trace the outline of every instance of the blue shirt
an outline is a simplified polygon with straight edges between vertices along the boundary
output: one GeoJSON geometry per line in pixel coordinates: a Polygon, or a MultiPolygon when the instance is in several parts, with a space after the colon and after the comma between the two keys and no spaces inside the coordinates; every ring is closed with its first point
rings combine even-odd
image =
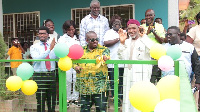
{"type": "MultiPolygon", "coordinates": [[[[50,51],[50,44],[48,42],[46,43],[47,47],[47,49],[45,52],[45,47],[44,43],[40,41],[41,42],[39,42],[35,44],[30,47],[30,53],[32,58],[35,59],[45,59],[49,54],[49,58],[52,59],[56,59],[56,57],[53,50],[50,51]]],[[[33,63],[33,67],[35,72],[47,72],[48,70],[46,68],[45,61],[37,61],[33,63]]],[[[51,71],[55,70],[55,61],[51,61],[51,68],[50,72],[51,71]]]]}

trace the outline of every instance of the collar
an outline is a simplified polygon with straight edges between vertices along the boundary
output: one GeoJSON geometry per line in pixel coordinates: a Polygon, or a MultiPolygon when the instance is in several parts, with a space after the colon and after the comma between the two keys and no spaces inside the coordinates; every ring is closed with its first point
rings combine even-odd
{"type": "MultiPolygon", "coordinates": [[[[153,22],[153,26],[155,26],[155,22],[153,22]]],[[[150,25],[146,23],[146,26],[148,26],[150,25]]]]}
{"type": "MultiPolygon", "coordinates": [[[[39,41],[40,46],[41,45],[44,45],[44,42],[39,41]]],[[[50,43],[46,42],[47,45],[50,45],[48,44],[50,43]]]]}
{"type": "MultiPolygon", "coordinates": [[[[89,18],[94,18],[90,15],[92,14],[89,14],[89,18]]],[[[100,18],[101,17],[100,13],[97,18],[100,18]]]]}
{"type": "Polygon", "coordinates": [[[87,50],[85,51],[92,52],[100,47],[100,44],[97,45],[97,48],[96,48],[92,50],[89,49],[88,44],[83,48],[87,50]]]}

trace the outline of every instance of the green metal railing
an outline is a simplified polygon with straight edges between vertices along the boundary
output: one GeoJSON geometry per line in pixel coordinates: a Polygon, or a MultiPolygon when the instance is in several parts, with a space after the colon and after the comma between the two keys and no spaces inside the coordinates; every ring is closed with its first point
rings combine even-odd
{"type": "MultiPolygon", "coordinates": [[[[182,108],[190,107],[190,112],[197,112],[197,109],[191,109],[196,107],[195,106],[195,105],[191,90],[190,84],[190,82],[186,80],[188,80],[186,72],[180,71],[179,66],[180,66],[179,61],[175,61],[174,65],[175,67],[175,75],[179,76],[179,73],[183,73],[180,76],[180,104],[181,112],[187,112],[188,109],[184,109],[182,108]],[[186,98],[190,103],[189,104],[186,102],[186,98]],[[187,94],[184,93],[187,91],[187,94]],[[185,90],[186,89],[188,90],[185,90]]],[[[106,64],[114,64],[114,96],[118,96],[118,69],[118,64],[146,64],[157,65],[157,61],[155,60],[116,60],[108,60],[107,59],[106,64]]],[[[66,82],[66,72],[59,69],[59,111],[62,112],[67,112],[67,105],[66,82]]],[[[0,60],[0,62],[12,62],[21,61],[25,62],[42,61],[58,61],[58,59],[30,59],[28,60],[0,60]]],[[[86,59],[82,60],[73,60],[73,63],[96,63],[96,60],[92,60],[86,59]]],[[[115,112],[118,112],[118,97],[114,97],[114,104],[115,112]]]]}

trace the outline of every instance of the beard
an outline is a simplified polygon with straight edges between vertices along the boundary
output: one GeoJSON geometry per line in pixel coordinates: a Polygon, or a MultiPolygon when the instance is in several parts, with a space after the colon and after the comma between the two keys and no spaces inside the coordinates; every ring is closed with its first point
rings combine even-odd
{"type": "Polygon", "coordinates": [[[129,35],[129,37],[132,37],[130,38],[135,39],[136,37],[136,35],[133,36],[129,35]]]}

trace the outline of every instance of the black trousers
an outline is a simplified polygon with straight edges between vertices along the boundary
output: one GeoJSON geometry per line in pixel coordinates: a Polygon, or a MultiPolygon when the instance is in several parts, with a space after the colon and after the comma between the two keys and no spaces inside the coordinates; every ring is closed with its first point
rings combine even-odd
{"type": "MultiPolygon", "coordinates": [[[[124,68],[119,68],[119,77],[118,92],[118,98],[122,99],[123,97],[123,78],[124,68]]],[[[110,83],[112,97],[114,97],[114,68],[108,68],[108,72],[110,83]]]]}
{"type": "Polygon", "coordinates": [[[108,97],[107,96],[107,92],[103,92],[100,94],[85,95],[81,95],[81,111],[79,112],[90,112],[90,110],[93,104],[95,104],[96,108],[96,112],[106,112],[107,102],[108,97]]]}
{"type": "Polygon", "coordinates": [[[56,98],[56,75],[54,70],[53,72],[41,73],[34,73],[33,80],[35,80],[38,86],[38,89],[36,93],[37,105],[37,112],[45,112],[45,103],[46,99],[47,101],[48,112],[55,112],[56,98]]]}
{"type": "Polygon", "coordinates": [[[154,65],[152,69],[152,73],[151,77],[150,82],[155,84],[155,83],[157,79],[157,83],[161,78],[161,69],[157,66],[159,65],[154,65]]]}

